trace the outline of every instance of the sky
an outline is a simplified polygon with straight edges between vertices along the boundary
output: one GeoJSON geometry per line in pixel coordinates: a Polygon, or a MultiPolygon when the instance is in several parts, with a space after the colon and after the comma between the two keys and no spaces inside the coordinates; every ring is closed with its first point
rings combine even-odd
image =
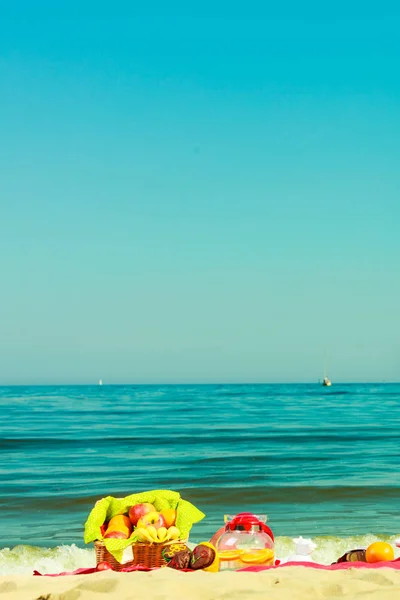
{"type": "Polygon", "coordinates": [[[399,8],[393,3],[344,2],[220,3],[164,3],[34,2],[22,1],[0,8],[0,384],[103,383],[317,382],[326,371],[333,381],[400,381],[400,78],[399,8]]]}

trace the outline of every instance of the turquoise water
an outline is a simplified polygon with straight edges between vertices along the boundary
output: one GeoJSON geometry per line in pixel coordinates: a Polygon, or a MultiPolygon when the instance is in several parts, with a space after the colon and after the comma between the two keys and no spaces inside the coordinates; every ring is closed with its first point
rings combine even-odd
{"type": "Polygon", "coordinates": [[[105,495],[122,496],[147,489],[166,488],[177,490],[206,513],[207,517],[192,530],[193,540],[207,539],[221,526],[224,514],[247,510],[268,514],[270,526],[281,541],[299,535],[335,540],[339,550],[350,536],[395,537],[400,535],[400,385],[334,385],[329,388],[313,385],[270,385],[11,387],[0,388],[1,425],[0,433],[0,558],[9,570],[17,570],[57,556],[58,566],[82,566],[93,561],[92,549],[83,552],[83,524],[95,501],[105,495]]]}

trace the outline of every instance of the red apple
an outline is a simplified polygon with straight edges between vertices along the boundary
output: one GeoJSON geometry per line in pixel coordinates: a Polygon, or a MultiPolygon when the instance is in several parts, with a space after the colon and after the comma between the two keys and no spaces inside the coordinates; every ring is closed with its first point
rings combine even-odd
{"type": "Polygon", "coordinates": [[[131,507],[129,511],[129,517],[132,524],[136,526],[139,519],[148,513],[155,512],[156,508],[152,504],[148,503],[140,503],[131,507]]]}
{"type": "Polygon", "coordinates": [[[98,571],[113,570],[113,568],[111,564],[105,561],[104,561],[97,564],[96,569],[98,571]]]}
{"type": "Polygon", "coordinates": [[[129,534],[123,531],[107,531],[104,536],[105,539],[113,538],[120,539],[127,539],[129,538],[129,534]]]}
{"type": "Polygon", "coordinates": [[[150,525],[151,525],[157,529],[161,527],[166,527],[166,520],[163,515],[156,511],[145,514],[138,522],[137,526],[141,528],[145,528],[150,525]]]}

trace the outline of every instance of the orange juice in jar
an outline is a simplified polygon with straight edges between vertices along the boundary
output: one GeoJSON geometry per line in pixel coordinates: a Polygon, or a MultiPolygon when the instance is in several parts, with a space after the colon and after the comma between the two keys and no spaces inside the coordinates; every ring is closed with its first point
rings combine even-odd
{"type": "Polygon", "coordinates": [[[236,570],[253,565],[262,565],[269,566],[274,564],[274,537],[272,531],[266,524],[266,515],[255,515],[251,513],[239,513],[237,516],[225,515],[225,529],[217,543],[217,548],[220,560],[220,570],[236,570]]]}

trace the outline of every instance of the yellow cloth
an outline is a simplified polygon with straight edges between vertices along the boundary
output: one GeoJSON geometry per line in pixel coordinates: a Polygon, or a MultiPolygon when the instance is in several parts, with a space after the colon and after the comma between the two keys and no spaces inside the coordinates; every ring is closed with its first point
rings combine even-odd
{"type": "Polygon", "coordinates": [[[137,504],[146,502],[154,505],[157,511],[161,511],[167,508],[173,509],[177,511],[176,525],[180,531],[182,539],[188,539],[190,530],[193,524],[198,522],[206,516],[191,503],[181,498],[179,493],[171,490],[154,490],[130,495],[122,499],[116,498],[109,496],[98,501],[90,513],[85,524],[84,537],[85,544],[98,540],[102,540],[108,550],[118,562],[121,562],[123,551],[130,545],[136,541],[137,536],[134,530],[129,539],[103,539],[100,529],[104,522],[109,520],[115,515],[127,513],[130,507],[137,504]]]}

